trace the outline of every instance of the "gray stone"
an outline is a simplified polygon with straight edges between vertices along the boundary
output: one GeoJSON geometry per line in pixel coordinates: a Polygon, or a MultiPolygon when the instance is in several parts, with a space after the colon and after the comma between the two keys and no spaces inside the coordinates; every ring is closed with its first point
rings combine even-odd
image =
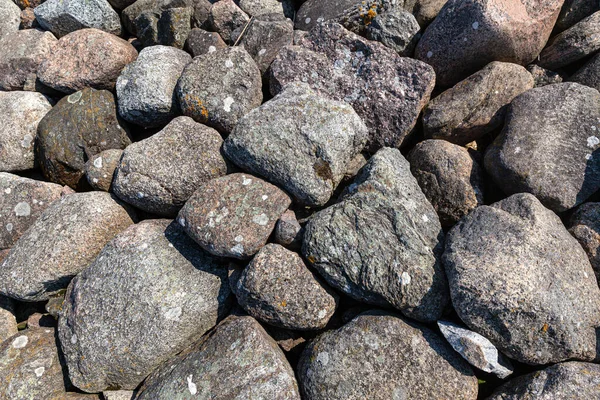
{"type": "Polygon", "coordinates": [[[372,153],[384,146],[399,147],[412,132],[422,108],[426,105],[435,83],[435,75],[433,69],[426,64],[416,60],[401,57],[394,51],[377,42],[369,41],[344,29],[340,24],[328,23],[317,26],[303,39],[300,47],[290,46],[284,48],[272,64],[270,71],[270,89],[272,94],[278,94],[287,83],[295,81],[307,82],[315,91],[336,100],[348,102],[369,128],[370,139],[367,148],[372,153]]]}
{"type": "Polygon", "coordinates": [[[393,306],[409,317],[423,321],[434,321],[439,319],[449,299],[446,279],[439,259],[441,255],[444,235],[436,213],[411,174],[409,164],[397,149],[384,148],[374,155],[356,178],[344,200],[313,215],[305,228],[302,254],[331,286],[359,301],[380,306],[393,306]]]}
{"type": "Polygon", "coordinates": [[[565,1],[558,18],[555,27],[555,31],[560,32],[564,31],[595,12],[600,10],[600,3],[595,0],[565,0],[565,1]]]}
{"type": "Polygon", "coordinates": [[[463,145],[479,139],[485,135],[493,132],[502,126],[505,116],[506,106],[518,95],[534,87],[534,80],[531,74],[523,67],[516,64],[499,62],[492,62],[482,69],[444,92],[432,100],[425,108],[423,114],[423,128],[425,137],[445,140],[463,145]]]}
{"type": "Polygon", "coordinates": [[[485,337],[451,322],[439,320],[437,324],[442,334],[454,349],[458,353],[473,366],[485,372],[497,375],[500,379],[504,379],[514,372],[512,365],[508,359],[498,352],[497,348],[485,337]]]}
{"type": "Polygon", "coordinates": [[[91,157],[86,163],[84,167],[85,174],[88,182],[92,188],[108,192],[112,190],[112,185],[114,174],[120,162],[123,151],[119,149],[108,149],[110,150],[105,150],[91,157]]]}
{"type": "Polygon", "coordinates": [[[587,254],[598,280],[600,281],[600,203],[585,203],[579,207],[571,217],[567,226],[570,232],[579,242],[587,254]]]}
{"type": "Polygon", "coordinates": [[[257,17],[266,14],[277,14],[283,16],[293,18],[295,11],[294,0],[238,0],[239,7],[246,13],[251,16],[257,17]]]}
{"type": "Polygon", "coordinates": [[[50,400],[107,400],[102,398],[97,394],[84,394],[76,392],[69,392],[57,391],[52,394],[45,399],[50,400]]]}
{"type": "Polygon", "coordinates": [[[542,400],[582,400],[597,399],[599,395],[598,388],[600,384],[600,366],[596,364],[577,362],[566,362],[557,365],[553,365],[545,369],[515,378],[497,389],[487,400],[519,400],[523,399],[542,400]]]}
{"type": "Polygon", "coordinates": [[[468,149],[455,145],[444,140],[426,140],[416,145],[408,157],[412,173],[415,177],[425,195],[437,212],[443,227],[450,227],[478,206],[484,204],[484,173],[478,162],[468,149]]]}
{"type": "Polygon", "coordinates": [[[212,7],[212,0],[193,0],[193,6],[194,12],[192,18],[192,28],[199,28],[205,30],[210,28],[209,19],[210,14],[210,10],[212,7]]]}
{"type": "Polygon", "coordinates": [[[186,51],[190,53],[194,57],[213,52],[219,49],[227,48],[227,46],[217,32],[210,32],[196,28],[195,28],[190,31],[184,47],[186,51]]]}
{"type": "Polygon", "coordinates": [[[409,12],[397,6],[375,17],[371,23],[366,27],[366,38],[378,41],[397,52],[401,56],[411,57],[416,45],[420,38],[420,27],[414,16],[409,12]]]}
{"type": "Polygon", "coordinates": [[[213,31],[217,32],[227,44],[232,45],[235,41],[240,33],[250,20],[250,17],[235,4],[234,0],[220,0],[211,7],[209,18],[209,23],[213,31]]]}
{"type": "Polygon", "coordinates": [[[472,400],[476,398],[478,390],[477,379],[466,362],[440,337],[432,330],[404,320],[398,316],[378,311],[372,311],[360,315],[339,329],[328,331],[307,345],[299,362],[298,375],[303,398],[307,400],[352,400],[369,399],[373,400],[406,399],[424,400],[429,399],[457,399],[472,400]]]}
{"type": "Polygon", "coordinates": [[[14,245],[11,251],[0,265],[0,293],[21,301],[45,301],[51,296],[66,288],[71,279],[86,267],[115,235],[133,223],[131,210],[125,208],[110,195],[103,192],[90,192],[69,194],[56,201],[46,209],[14,245]]]}
{"type": "Polygon", "coordinates": [[[279,218],[291,204],[291,200],[287,194],[275,186],[256,177],[240,173],[236,173],[212,180],[200,185],[178,215],[178,220],[185,230],[203,249],[217,256],[247,259],[251,257],[265,245],[279,218]]]}
{"type": "Polygon", "coordinates": [[[539,87],[563,82],[563,77],[559,74],[555,72],[541,67],[535,64],[531,64],[527,66],[527,69],[533,77],[534,81],[534,87],[539,87]]]}
{"type": "Polygon", "coordinates": [[[184,45],[191,29],[191,22],[193,11],[192,7],[187,6],[185,7],[171,7],[157,11],[156,9],[144,11],[134,20],[135,30],[140,41],[145,46],[149,46],[162,45],[175,47],[181,49],[184,45]]]}
{"type": "Polygon", "coordinates": [[[15,314],[15,302],[11,298],[0,295],[0,343],[3,342],[10,337],[18,333],[17,322],[15,314]]]}
{"type": "Polygon", "coordinates": [[[533,194],[547,207],[559,213],[579,205],[600,188],[600,94],[597,90],[574,83],[563,83],[532,89],[515,98],[508,109],[504,129],[494,142],[487,150],[485,156],[485,167],[496,183],[505,193],[510,194],[526,192],[533,194]]]}
{"type": "Polygon", "coordinates": [[[75,31],[86,28],[95,28],[118,36],[121,35],[121,25],[118,13],[111,6],[107,0],[47,0],[33,10],[37,21],[42,28],[51,32],[58,38],[75,31]]]}
{"type": "Polygon", "coordinates": [[[137,400],[192,398],[204,400],[256,399],[283,400],[300,400],[297,384],[293,371],[284,355],[275,342],[265,331],[256,320],[247,316],[229,316],[210,334],[205,336],[197,343],[154,373],[147,379],[139,392],[137,400]]]}
{"type": "Polygon", "coordinates": [[[194,0],[137,0],[124,9],[121,14],[121,18],[124,28],[130,33],[135,36],[142,34],[136,31],[136,19],[143,14],[154,19],[153,25],[145,25],[152,29],[156,29],[156,23],[164,11],[174,8],[186,8],[193,9],[194,5],[194,0]]]}
{"type": "Polygon", "coordinates": [[[174,93],[176,84],[184,68],[193,59],[186,52],[172,47],[162,46],[145,47],[140,53],[136,61],[127,65],[123,70],[116,83],[116,90],[118,102],[118,111],[122,118],[129,122],[146,127],[158,127],[166,124],[179,113],[174,93]]]}
{"type": "Polygon", "coordinates": [[[166,126],[163,130],[147,139],[134,143],[125,149],[113,183],[113,191],[118,197],[140,209],[163,216],[174,217],[182,206],[202,184],[212,179],[227,174],[227,165],[221,154],[222,138],[215,130],[198,123],[187,117],[178,117],[166,126]]]}
{"type": "Polygon", "coordinates": [[[31,92],[0,92],[0,171],[21,171],[34,168],[35,164],[34,146],[37,128],[40,121],[53,108],[48,100],[42,94],[31,92]]]}
{"type": "Polygon", "coordinates": [[[459,222],[448,234],[443,259],[448,277],[453,306],[461,319],[473,330],[489,339],[498,349],[511,358],[527,364],[539,365],[572,359],[593,360],[596,355],[596,327],[600,326],[600,291],[591,266],[583,249],[568,232],[558,217],[530,194],[517,194],[490,206],[480,206],[459,222]]]}
{"type": "Polygon", "coordinates": [[[395,0],[377,0],[368,2],[361,0],[333,0],[329,1],[313,0],[307,0],[302,5],[298,11],[295,21],[295,28],[300,30],[309,31],[324,22],[334,22],[342,24],[347,28],[352,30],[357,33],[367,27],[379,13],[385,10],[396,2],[395,0]]]}
{"type": "Polygon", "coordinates": [[[134,391],[124,390],[111,390],[109,391],[103,391],[102,394],[104,400],[133,400],[135,397],[135,393],[134,391]]]}
{"type": "Polygon", "coordinates": [[[600,91],[600,52],[594,56],[587,62],[568,79],[570,81],[582,84],[590,87],[600,91]]]}
{"type": "Polygon", "coordinates": [[[177,84],[176,93],[181,110],[184,115],[191,117],[198,122],[206,124],[224,133],[231,132],[240,118],[262,103],[262,83],[260,70],[250,55],[242,47],[231,47],[196,57],[184,70],[177,84]]]}
{"type": "Polygon", "coordinates": [[[261,14],[253,20],[243,37],[240,43],[254,59],[263,75],[284,46],[291,45],[293,41],[293,22],[278,14],[261,14]]]}
{"type": "Polygon", "coordinates": [[[13,1],[9,0],[0,0],[0,38],[14,32],[18,32],[21,19],[21,10],[13,1]]]}
{"type": "Polygon", "coordinates": [[[279,244],[286,247],[295,247],[300,244],[301,244],[302,240],[301,230],[302,228],[296,218],[296,216],[293,210],[287,210],[280,218],[275,226],[274,241],[279,244]]]}
{"type": "Polygon", "coordinates": [[[294,84],[289,86],[280,94],[260,107],[252,111],[239,121],[237,126],[225,141],[224,148],[227,157],[243,169],[264,177],[271,182],[279,185],[291,194],[300,205],[317,206],[326,204],[343,177],[348,163],[361,151],[367,141],[367,128],[349,104],[332,100],[314,92],[305,84],[294,84]]]}

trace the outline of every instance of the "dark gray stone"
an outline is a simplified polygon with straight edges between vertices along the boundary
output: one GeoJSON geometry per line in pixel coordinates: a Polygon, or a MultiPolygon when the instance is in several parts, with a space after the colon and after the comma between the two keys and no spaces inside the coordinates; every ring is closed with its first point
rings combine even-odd
{"type": "Polygon", "coordinates": [[[535,64],[531,64],[527,66],[527,69],[533,77],[534,81],[534,87],[539,87],[563,82],[563,77],[559,74],[555,72],[541,67],[535,64]]]}
{"type": "Polygon", "coordinates": [[[411,57],[413,53],[416,45],[420,38],[420,27],[417,21],[413,15],[399,6],[397,6],[376,16],[366,28],[366,38],[378,41],[397,52],[401,56],[411,57]]]}
{"type": "Polygon", "coordinates": [[[595,0],[565,0],[565,1],[558,18],[555,27],[555,31],[561,32],[569,28],[595,12],[600,10],[600,4],[595,0]]]}
{"type": "Polygon", "coordinates": [[[579,242],[587,254],[598,280],[600,281],[600,203],[585,203],[579,207],[571,217],[567,226],[570,232],[579,242]]]}
{"type": "Polygon", "coordinates": [[[135,36],[137,36],[144,33],[137,32],[135,20],[143,14],[153,20],[154,25],[145,25],[152,29],[156,29],[156,23],[164,11],[174,8],[184,8],[193,9],[194,5],[194,0],[137,0],[124,9],[121,14],[121,18],[124,28],[130,33],[135,36]]]}
{"type": "Polygon", "coordinates": [[[222,39],[217,32],[210,32],[197,28],[193,28],[190,32],[186,41],[184,48],[188,52],[194,57],[213,52],[227,47],[226,43],[222,39]]]}
{"type": "Polygon", "coordinates": [[[86,177],[88,182],[92,188],[108,192],[112,190],[112,185],[114,174],[120,162],[123,151],[118,149],[110,149],[101,152],[91,157],[86,163],[84,168],[86,177]]]}
{"type": "Polygon", "coordinates": [[[600,91],[600,53],[594,56],[577,71],[567,80],[582,84],[590,87],[600,91]]]}
{"type": "Polygon", "coordinates": [[[254,59],[263,74],[267,71],[268,68],[284,46],[291,45],[293,41],[293,23],[279,14],[262,14],[255,18],[245,33],[240,43],[254,59]]]}
{"type": "Polygon", "coordinates": [[[134,20],[135,30],[139,39],[144,46],[152,46],[159,45],[170,46],[182,49],[191,29],[193,9],[192,7],[187,6],[185,7],[171,7],[164,9],[153,9],[144,11],[134,20]]]}
{"type": "Polygon", "coordinates": [[[213,31],[217,32],[227,44],[232,45],[236,40],[238,36],[250,20],[250,17],[235,4],[234,0],[220,0],[211,7],[209,18],[209,23],[213,31]]]}
{"type": "Polygon", "coordinates": [[[301,244],[302,240],[301,230],[302,228],[296,218],[296,216],[293,210],[287,210],[280,218],[277,222],[274,234],[274,241],[279,244],[286,247],[295,247],[300,244],[301,244]]]}

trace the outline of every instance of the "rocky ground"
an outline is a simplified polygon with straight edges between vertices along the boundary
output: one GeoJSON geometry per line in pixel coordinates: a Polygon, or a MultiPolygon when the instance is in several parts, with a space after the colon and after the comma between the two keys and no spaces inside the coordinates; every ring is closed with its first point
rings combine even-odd
{"type": "Polygon", "coordinates": [[[587,400],[600,399],[600,4],[591,0],[0,0],[0,400],[173,400],[177,399],[346,400],[587,400]]]}

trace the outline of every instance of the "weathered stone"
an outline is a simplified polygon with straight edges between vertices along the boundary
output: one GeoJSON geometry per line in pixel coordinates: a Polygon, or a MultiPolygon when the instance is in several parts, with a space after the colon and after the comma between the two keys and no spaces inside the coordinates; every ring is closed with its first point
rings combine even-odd
{"type": "Polygon", "coordinates": [[[213,31],[217,32],[227,44],[234,44],[237,36],[250,20],[250,17],[235,4],[234,0],[221,0],[215,3],[214,3],[210,10],[209,21],[213,31]]]}
{"type": "Polygon", "coordinates": [[[98,90],[87,88],[62,98],[40,121],[38,128],[36,148],[39,162],[44,174],[50,181],[70,186],[75,189],[88,183],[85,177],[85,162],[93,156],[107,149],[123,149],[131,143],[128,131],[117,116],[114,95],[106,90],[98,90]]]}
{"type": "Polygon", "coordinates": [[[255,18],[248,28],[240,42],[257,63],[261,73],[265,73],[282,48],[293,43],[293,23],[279,14],[262,14],[255,18]]]}
{"type": "Polygon", "coordinates": [[[15,314],[15,306],[14,301],[10,298],[0,295],[0,343],[4,341],[18,332],[16,319],[15,314]]]}
{"type": "Polygon", "coordinates": [[[51,400],[108,400],[105,398],[101,397],[97,394],[84,394],[76,392],[63,392],[59,391],[55,392],[44,399],[51,400]]]}
{"type": "Polygon", "coordinates": [[[124,390],[112,390],[110,391],[103,391],[102,394],[104,400],[133,400],[135,397],[135,393],[134,391],[124,390]]]}
{"type": "Polygon", "coordinates": [[[20,22],[19,29],[30,29],[35,28],[40,26],[35,17],[34,10],[34,9],[29,7],[21,11],[20,18],[20,22]]]}
{"type": "Polygon", "coordinates": [[[571,217],[568,225],[569,231],[579,242],[587,254],[598,280],[600,281],[600,203],[586,203],[580,206],[571,217]]]}
{"type": "Polygon", "coordinates": [[[404,8],[413,13],[420,26],[424,28],[432,22],[438,15],[442,8],[447,2],[449,0],[404,0],[404,8]]]}
{"type": "Polygon", "coordinates": [[[436,97],[425,108],[423,114],[423,127],[425,136],[429,138],[442,139],[455,143],[463,145],[479,139],[501,127],[505,116],[506,106],[518,95],[534,87],[534,81],[532,75],[523,67],[513,63],[492,62],[482,69],[436,97]]]}
{"type": "Polygon", "coordinates": [[[591,266],[583,249],[564,227],[560,219],[530,194],[516,194],[491,206],[480,206],[459,222],[448,234],[443,258],[449,281],[452,303],[460,318],[473,330],[489,339],[497,348],[511,358],[528,364],[539,365],[572,359],[593,360],[596,354],[596,327],[600,326],[600,291],[591,266]]]}
{"type": "Polygon", "coordinates": [[[21,12],[20,8],[11,0],[0,0],[0,38],[14,32],[18,31],[21,20],[20,18],[21,12]]]}
{"type": "Polygon", "coordinates": [[[170,46],[182,49],[191,29],[191,20],[193,11],[192,7],[172,7],[160,11],[152,10],[144,11],[134,20],[135,30],[139,39],[144,46],[152,46],[159,45],[170,46]]]}
{"type": "Polygon", "coordinates": [[[378,41],[397,52],[401,56],[412,56],[416,45],[420,38],[420,27],[414,16],[409,12],[398,6],[375,17],[371,23],[366,27],[366,38],[378,41]]]}
{"type": "Polygon", "coordinates": [[[553,71],[548,70],[539,66],[535,64],[531,64],[527,66],[527,69],[533,77],[534,81],[534,87],[539,87],[563,82],[563,79],[561,75],[553,71]]]}
{"type": "Polygon", "coordinates": [[[275,226],[274,241],[279,244],[288,247],[292,246],[293,247],[301,244],[302,239],[301,232],[302,227],[297,220],[293,210],[287,210],[280,218],[275,226]]]}
{"type": "Polygon", "coordinates": [[[398,150],[385,148],[374,155],[360,173],[343,201],[327,208],[312,216],[305,228],[302,252],[305,257],[330,285],[355,299],[365,303],[386,306],[392,305],[406,315],[417,320],[432,321],[438,320],[449,299],[446,279],[439,261],[442,252],[443,234],[436,212],[428,201],[410,172],[410,165],[398,150]]]}
{"type": "Polygon", "coordinates": [[[227,165],[221,154],[222,138],[215,130],[198,123],[187,117],[178,117],[166,126],[163,130],[147,139],[134,143],[125,149],[114,179],[113,190],[118,197],[142,210],[160,215],[174,217],[200,185],[212,179],[227,174],[227,165]]]}
{"type": "Polygon", "coordinates": [[[35,164],[34,146],[37,128],[40,121],[53,107],[42,94],[30,92],[0,92],[0,171],[21,171],[34,168],[35,164]]]}
{"type": "Polygon", "coordinates": [[[357,31],[364,28],[369,25],[379,12],[385,9],[396,0],[378,0],[366,2],[362,0],[334,0],[330,1],[312,0],[307,0],[302,5],[298,11],[295,21],[295,28],[300,30],[309,31],[314,28],[319,24],[327,21],[340,23],[349,28],[353,27],[357,31]]]}
{"type": "Polygon", "coordinates": [[[294,0],[238,0],[239,7],[248,15],[257,17],[266,14],[276,14],[292,18],[295,12],[294,0]]]}
{"type": "Polygon", "coordinates": [[[112,184],[115,170],[116,170],[120,162],[123,151],[119,149],[108,149],[110,150],[105,150],[91,157],[86,163],[84,168],[86,177],[88,182],[92,188],[108,192],[112,190],[112,184]]]}
{"type": "Polygon", "coordinates": [[[215,330],[176,358],[154,373],[147,379],[138,394],[137,400],[169,399],[194,397],[200,399],[224,400],[235,399],[300,400],[297,384],[293,371],[282,352],[275,342],[253,318],[246,316],[241,317],[232,315],[219,324],[215,330]]]}
{"type": "Polygon", "coordinates": [[[174,8],[187,8],[192,9],[194,6],[194,0],[137,0],[124,9],[121,14],[121,18],[123,25],[128,32],[135,36],[139,36],[141,33],[136,31],[136,19],[143,14],[154,20],[154,25],[150,26],[146,25],[148,27],[155,28],[158,20],[164,11],[174,8]]]}
{"type": "Polygon", "coordinates": [[[224,150],[229,159],[245,170],[262,176],[288,191],[299,204],[311,206],[324,205],[330,198],[343,177],[348,163],[361,151],[367,141],[367,129],[362,121],[350,105],[318,95],[305,84],[296,83],[289,86],[280,94],[260,107],[252,111],[239,121],[237,126],[225,141],[224,150]]]}
{"type": "Polygon", "coordinates": [[[72,93],[87,87],[102,89],[113,90],[117,79],[123,68],[137,58],[137,51],[130,43],[114,35],[93,28],[77,30],[61,38],[47,58],[41,63],[38,69],[38,77],[42,83],[56,90],[66,93],[72,93]]]}
{"type": "Polygon", "coordinates": [[[333,99],[350,103],[369,129],[370,136],[368,150],[374,152],[383,146],[400,147],[414,128],[421,110],[428,101],[435,82],[435,74],[431,67],[419,61],[398,56],[395,52],[379,43],[366,40],[346,30],[340,24],[328,23],[317,26],[303,39],[301,47],[289,46],[284,48],[272,64],[270,71],[270,89],[272,94],[278,94],[287,83],[295,81],[305,81],[317,92],[333,99]]]}
{"type": "Polygon", "coordinates": [[[184,48],[187,51],[194,57],[213,52],[227,47],[226,43],[222,39],[217,32],[210,32],[197,28],[193,28],[190,32],[186,41],[184,48]]]}
{"type": "Polygon", "coordinates": [[[137,60],[125,67],[116,82],[116,89],[119,113],[126,121],[146,127],[158,127],[166,124],[179,113],[174,93],[177,82],[184,68],[193,59],[186,52],[172,47],[162,46],[145,47],[139,54],[137,60]]]}
{"type": "Polygon", "coordinates": [[[212,7],[212,0],[193,0],[193,8],[194,10],[192,18],[192,28],[199,28],[205,30],[210,28],[209,18],[210,16],[210,10],[212,7]]]}
{"type": "Polygon", "coordinates": [[[188,234],[204,249],[210,253],[219,256],[246,259],[251,257],[263,247],[271,234],[278,219],[291,204],[291,200],[286,193],[273,185],[253,176],[240,173],[236,173],[217,178],[200,185],[179,213],[178,220],[188,234]]]}
{"type": "Polygon", "coordinates": [[[201,251],[174,221],[167,220],[146,220],[125,230],[108,243],[93,262],[74,279],[67,292],[63,312],[59,321],[59,336],[69,371],[69,376],[74,385],[88,393],[114,388],[133,390],[156,368],[182,350],[212,327],[227,314],[230,291],[227,280],[227,270],[219,261],[201,251]]]}
{"type": "Polygon", "coordinates": [[[47,208],[15,244],[9,254],[0,265],[0,293],[22,301],[44,301],[54,294],[66,288],[71,279],[86,267],[115,235],[133,223],[131,210],[125,208],[110,195],[103,192],[91,192],[69,194],[54,202],[47,208]]]}
{"type": "Polygon", "coordinates": [[[262,102],[262,83],[260,70],[250,55],[242,47],[231,47],[196,57],[184,70],[177,84],[176,93],[181,110],[183,114],[225,133],[231,132],[238,120],[262,102]]]}
{"type": "Polygon", "coordinates": [[[428,26],[416,48],[415,57],[432,65],[436,73],[437,84],[443,87],[449,87],[472,74],[492,61],[502,61],[525,65],[530,63],[536,58],[547,42],[564,0],[449,0],[442,9],[437,18],[428,26]]]}
{"type": "Polygon", "coordinates": [[[299,363],[298,376],[303,398],[307,400],[349,400],[370,399],[374,400],[403,399],[460,399],[471,400],[477,397],[477,379],[466,362],[449,347],[447,343],[432,330],[404,320],[397,316],[379,311],[372,311],[360,315],[341,328],[326,332],[308,344],[299,363]]]}
{"type": "Polygon", "coordinates": [[[595,12],[600,10],[600,4],[595,0],[565,0],[555,26],[555,31],[560,32],[564,31],[595,12]]]}
{"type": "Polygon", "coordinates": [[[600,94],[597,90],[574,83],[562,83],[533,89],[524,93],[513,100],[508,110],[504,129],[485,153],[485,167],[496,183],[505,193],[510,194],[526,192],[534,194],[547,207],[559,213],[579,205],[600,188],[600,131],[600,94]]]}
{"type": "Polygon", "coordinates": [[[567,80],[582,84],[600,91],[600,52],[594,56],[577,71],[567,80]]]}

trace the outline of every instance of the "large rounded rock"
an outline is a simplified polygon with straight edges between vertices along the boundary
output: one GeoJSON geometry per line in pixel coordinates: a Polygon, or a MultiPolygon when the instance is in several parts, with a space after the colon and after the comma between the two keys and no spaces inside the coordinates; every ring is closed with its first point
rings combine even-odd
{"type": "Polygon", "coordinates": [[[559,213],[579,205],[600,188],[600,94],[597,90],[573,83],[563,83],[536,88],[526,92],[516,98],[509,107],[504,128],[502,132],[488,149],[485,155],[485,168],[500,188],[507,194],[526,192],[534,194],[547,207],[559,213]]]}
{"type": "Polygon", "coordinates": [[[564,227],[560,219],[530,194],[519,194],[489,206],[481,206],[459,222],[448,234],[443,258],[449,280],[452,302],[458,315],[470,328],[486,337],[504,353],[521,362],[538,365],[572,359],[593,360],[596,355],[596,328],[600,326],[600,290],[585,252],[564,227]]]}
{"type": "Polygon", "coordinates": [[[178,80],[184,68],[192,59],[186,52],[172,47],[162,46],[145,47],[140,53],[136,61],[126,66],[117,80],[116,87],[119,114],[127,121],[146,127],[155,127],[164,125],[177,115],[179,111],[176,103],[174,91],[178,80]]]}
{"type": "Polygon", "coordinates": [[[306,347],[299,362],[298,373],[303,398],[307,400],[351,400],[370,399],[374,400],[405,399],[425,400],[430,399],[457,399],[472,400],[477,398],[477,380],[469,366],[444,340],[431,330],[403,320],[395,315],[375,311],[361,314],[341,328],[324,333],[306,347]]]}
{"type": "Polygon", "coordinates": [[[202,183],[226,174],[227,165],[221,154],[222,139],[215,130],[198,123],[187,117],[178,117],[166,126],[163,130],[147,139],[134,143],[126,148],[117,169],[113,185],[113,192],[123,200],[145,211],[165,216],[174,216],[202,183]]]}
{"type": "Polygon", "coordinates": [[[139,391],[136,399],[141,400],[188,398],[207,400],[252,399],[287,400],[300,400],[294,372],[276,342],[270,337],[256,320],[247,316],[229,316],[211,333],[149,377],[139,391]]]}
{"type": "Polygon", "coordinates": [[[45,301],[49,296],[66,288],[71,279],[86,267],[115,235],[133,223],[131,211],[120,204],[109,194],[102,192],[91,192],[69,194],[56,201],[48,207],[15,244],[9,254],[0,265],[0,293],[22,301],[45,301]]]}
{"type": "Polygon", "coordinates": [[[41,82],[54,89],[66,93],[72,93],[87,87],[102,89],[113,90],[117,79],[123,68],[137,58],[137,51],[130,43],[116,36],[94,28],[77,30],[65,36],[60,39],[52,52],[40,65],[38,69],[38,77],[41,82]]]}
{"type": "Polygon", "coordinates": [[[122,124],[117,115],[114,95],[106,90],[97,90],[86,88],[63,98],[49,111],[39,123],[37,135],[37,152],[40,165],[44,174],[49,180],[75,188],[81,187],[87,183],[84,175],[86,161],[96,154],[109,149],[125,149],[131,142],[128,132],[122,124]]]}
{"type": "Polygon", "coordinates": [[[580,206],[571,217],[568,225],[569,231],[579,242],[587,254],[591,264],[595,272],[597,278],[600,282],[600,203],[586,203],[580,206]]]}
{"type": "Polygon", "coordinates": [[[169,220],[147,220],[129,228],[110,241],[93,262],[74,279],[67,292],[59,324],[59,336],[69,371],[69,376],[74,385],[87,392],[98,392],[108,388],[135,389],[148,374],[214,326],[228,311],[229,286],[227,280],[227,269],[217,260],[201,251],[176,223],[169,220]]]}

